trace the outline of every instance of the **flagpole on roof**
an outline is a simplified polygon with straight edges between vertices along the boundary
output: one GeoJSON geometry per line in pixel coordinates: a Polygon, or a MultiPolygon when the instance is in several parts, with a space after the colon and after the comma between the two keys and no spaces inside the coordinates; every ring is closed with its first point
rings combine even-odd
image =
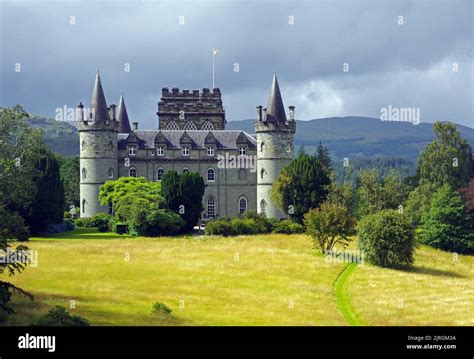
{"type": "Polygon", "coordinates": [[[212,67],[212,89],[216,88],[215,87],[215,55],[218,54],[218,49],[214,49],[213,47],[212,67]]]}

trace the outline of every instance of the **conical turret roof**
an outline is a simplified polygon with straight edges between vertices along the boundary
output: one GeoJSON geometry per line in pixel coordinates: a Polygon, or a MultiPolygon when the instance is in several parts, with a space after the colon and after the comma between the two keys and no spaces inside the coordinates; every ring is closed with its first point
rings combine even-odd
{"type": "Polygon", "coordinates": [[[267,106],[266,111],[266,121],[268,122],[281,123],[285,123],[287,120],[282,98],[277,78],[276,74],[275,72],[273,79],[267,106]]]}
{"type": "Polygon", "coordinates": [[[117,119],[119,123],[119,133],[129,133],[131,132],[131,128],[127,111],[123,95],[123,93],[120,98],[118,113],[118,115],[117,119]]]}
{"type": "Polygon", "coordinates": [[[106,102],[100,78],[99,72],[97,72],[92,96],[91,101],[91,109],[93,116],[94,122],[104,122],[109,120],[109,116],[106,102]]]}

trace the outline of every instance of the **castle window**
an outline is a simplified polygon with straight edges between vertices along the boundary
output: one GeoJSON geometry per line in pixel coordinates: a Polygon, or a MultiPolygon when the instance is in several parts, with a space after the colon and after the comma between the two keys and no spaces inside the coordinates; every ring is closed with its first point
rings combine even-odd
{"type": "Polygon", "coordinates": [[[163,176],[165,172],[166,171],[162,168],[158,168],[157,173],[157,181],[161,181],[163,176]]]}
{"type": "Polygon", "coordinates": [[[262,199],[260,203],[260,213],[264,215],[266,215],[266,209],[267,205],[266,201],[262,199]]]}
{"type": "Polygon", "coordinates": [[[214,148],[212,147],[207,147],[207,156],[214,156],[214,148]]]}
{"type": "Polygon", "coordinates": [[[292,152],[292,146],[291,142],[288,142],[287,145],[287,152],[290,153],[292,152]]]}
{"type": "Polygon", "coordinates": [[[260,144],[260,152],[263,152],[264,146],[264,144],[263,140],[260,144]]]}
{"type": "Polygon", "coordinates": [[[214,129],[214,127],[212,123],[208,121],[205,121],[202,126],[201,129],[202,130],[209,131],[213,131],[214,129]]]}
{"type": "Polygon", "coordinates": [[[182,156],[189,156],[189,148],[188,146],[184,146],[182,149],[182,156]]]}
{"type": "Polygon", "coordinates": [[[134,156],[136,155],[136,148],[134,146],[130,146],[129,149],[129,155],[134,156]]]}
{"type": "Polygon", "coordinates": [[[188,173],[189,171],[189,169],[187,168],[183,168],[182,171],[182,173],[188,173]]]}
{"type": "Polygon", "coordinates": [[[239,154],[240,156],[244,156],[246,153],[246,148],[244,147],[240,147],[239,150],[239,154]]]}
{"type": "Polygon", "coordinates": [[[248,203],[246,198],[245,196],[241,196],[239,199],[238,203],[239,205],[239,214],[242,214],[247,211],[247,207],[248,203]]]}
{"type": "Polygon", "coordinates": [[[262,180],[264,176],[264,175],[266,172],[266,170],[262,168],[260,172],[261,178],[262,180]]]}
{"type": "Polygon", "coordinates": [[[87,145],[85,141],[83,141],[81,147],[82,151],[85,151],[87,147],[87,145]]]}
{"type": "Polygon", "coordinates": [[[167,130],[179,130],[179,127],[176,122],[172,121],[171,121],[167,124],[166,129],[167,130]]]}
{"type": "Polygon", "coordinates": [[[164,154],[164,147],[161,146],[157,148],[157,155],[159,156],[163,156],[164,154]]]}
{"type": "Polygon", "coordinates": [[[137,173],[136,169],[132,167],[131,169],[130,167],[129,173],[129,177],[137,177],[137,173]]]}
{"type": "Polygon", "coordinates": [[[213,196],[212,195],[208,197],[207,204],[207,216],[210,218],[214,218],[216,214],[215,211],[215,200],[213,196]]]}
{"type": "Polygon", "coordinates": [[[83,199],[82,202],[82,213],[85,213],[86,207],[87,202],[86,199],[83,199]]]}
{"type": "Polygon", "coordinates": [[[207,171],[207,181],[210,182],[215,182],[215,172],[213,168],[209,168],[207,171]]]}
{"type": "Polygon", "coordinates": [[[238,178],[241,179],[245,180],[247,177],[247,173],[245,169],[244,168],[240,168],[238,174],[238,178]]]}
{"type": "Polygon", "coordinates": [[[197,130],[197,128],[194,122],[190,121],[189,121],[185,123],[184,130],[197,130]]]}
{"type": "Polygon", "coordinates": [[[114,177],[114,172],[112,168],[111,167],[108,171],[107,176],[108,174],[108,178],[113,179],[114,177]]]}
{"type": "Polygon", "coordinates": [[[82,180],[86,180],[87,178],[87,172],[86,168],[82,168],[82,180]]]}

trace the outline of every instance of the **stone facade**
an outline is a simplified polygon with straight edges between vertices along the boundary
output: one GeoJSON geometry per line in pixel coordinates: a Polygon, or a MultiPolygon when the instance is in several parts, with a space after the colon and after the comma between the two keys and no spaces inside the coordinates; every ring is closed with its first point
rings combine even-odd
{"type": "MultiPolygon", "coordinates": [[[[81,217],[89,217],[99,212],[109,212],[110,208],[99,205],[98,194],[100,186],[108,180],[114,180],[123,176],[142,176],[151,181],[160,181],[163,174],[170,170],[197,172],[201,174],[206,185],[203,201],[204,212],[203,217],[229,216],[234,217],[248,210],[263,212],[270,217],[284,218],[284,214],[275,208],[269,196],[269,192],[282,167],[288,163],[293,156],[294,121],[275,122],[272,118],[271,101],[281,102],[281,97],[275,100],[271,93],[267,113],[259,107],[259,117],[256,124],[257,138],[239,130],[225,130],[225,113],[223,109],[220,90],[189,91],[163,88],[162,97],[158,104],[159,130],[139,130],[136,122],[131,128],[122,95],[117,118],[114,104],[107,108],[99,75],[97,75],[91,106],[92,114],[86,119],[82,113],[82,103],[80,107],[82,116],[79,120],[81,181],[80,185],[81,207],[81,217]],[[263,209],[263,200],[266,204],[263,209]]],[[[271,91],[275,91],[276,76],[271,91]]]]}

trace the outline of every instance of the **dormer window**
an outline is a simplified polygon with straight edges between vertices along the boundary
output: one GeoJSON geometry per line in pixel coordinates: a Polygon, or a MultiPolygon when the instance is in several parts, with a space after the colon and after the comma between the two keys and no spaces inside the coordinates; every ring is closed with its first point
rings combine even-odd
{"type": "Polygon", "coordinates": [[[189,156],[190,150],[189,152],[189,148],[188,146],[184,146],[183,148],[182,146],[182,156],[189,156]]]}
{"type": "Polygon", "coordinates": [[[129,155],[131,156],[135,156],[136,154],[136,150],[135,146],[130,146],[129,149],[129,155]]]}
{"type": "Polygon", "coordinates": [[[240,147],[239,150],[239,154],[240,156],[244,156],[246,153],[246,148],[244,147],[240,147]]]}
{"type": "Polygon", "coordinates": [[[214,148],[212,147],[207,147],[207,156],[214,156],[214,148]]]}
{"type": "Polygon", "coordinates": [[[157,155],[159,156],[163,156],[164,154],[164,147],[161,146],[157,148],[157,155]]]}

